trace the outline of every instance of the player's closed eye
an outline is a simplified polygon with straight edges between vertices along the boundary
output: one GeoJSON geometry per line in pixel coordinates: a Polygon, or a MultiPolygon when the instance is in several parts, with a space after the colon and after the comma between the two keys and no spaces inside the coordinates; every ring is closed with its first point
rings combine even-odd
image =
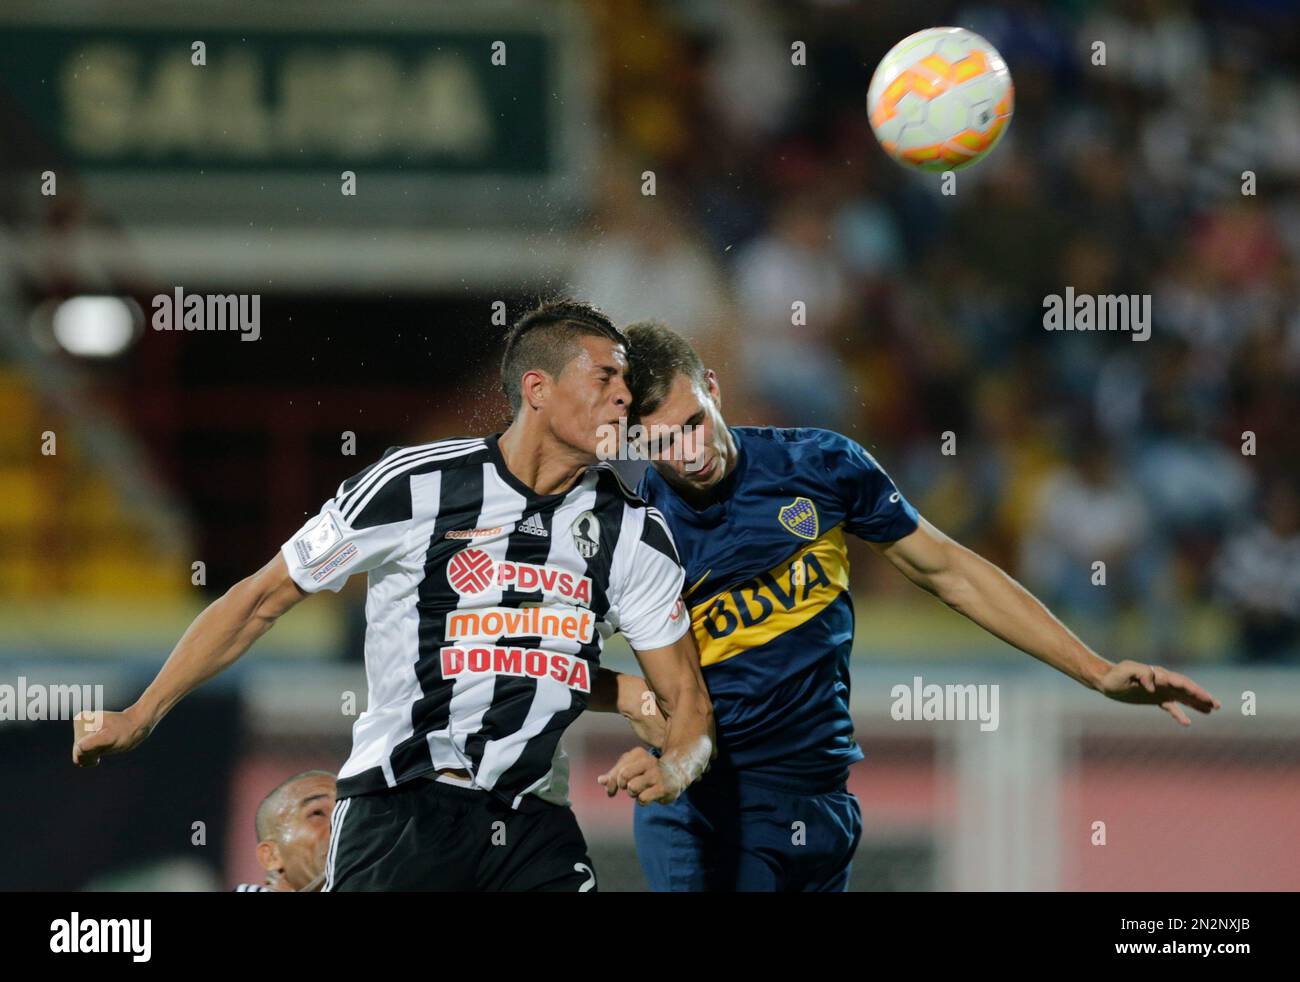
{"type": "Polygon", "coordinates": [[[654,439],[651,444],[653,459],[672,459],[677,449],[678,435],[675,431],[666,436],[654,439]]]}

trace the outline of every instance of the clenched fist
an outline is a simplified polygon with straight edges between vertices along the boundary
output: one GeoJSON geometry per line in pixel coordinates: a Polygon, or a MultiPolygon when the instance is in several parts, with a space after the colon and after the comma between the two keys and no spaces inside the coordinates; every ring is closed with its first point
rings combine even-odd
{"type": "Polygon", "coordinates": [[[101,757],[130,751],[150,734],[151,727],[141,722],[129,711],[124,712],[79,712],[73,720],[74,740],[72,759],[74,764],[81,767],[97,766],[101,757]]]}
{"type": "Polygon", "coordinates": [[[682,792],[688,783],[672,763],[655,757],[642,747],[638,747],[623,754],[611,770],[599,776],[598,781],[605,789],[608,796],[613,797],[620,789],[624,789],[642,805],[657,803],[672,803],[682,792]]]}

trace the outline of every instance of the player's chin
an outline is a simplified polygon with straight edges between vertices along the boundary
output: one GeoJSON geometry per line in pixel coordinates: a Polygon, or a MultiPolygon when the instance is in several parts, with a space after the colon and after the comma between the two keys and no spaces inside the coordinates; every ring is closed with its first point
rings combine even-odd
{"type": "Polygon", "coordinates": [[[699,490],[706,490],[716,484],[721,477],[722,469],[715,457],[710,463],[701,468],[682,472],[683,479],[699,490]]]}
{"type": "Polygon", "coordinates": [[[575,442],[575,444],[597,461],[616,460],[621,452],[621,444],[611,440],[609,434],[612,430],[608,430],[604,427],[611,427],[614,433],[617,429],[617,424],[602,424],[601,428],[594,433],[586,435],[584,439],[575,442]]]}

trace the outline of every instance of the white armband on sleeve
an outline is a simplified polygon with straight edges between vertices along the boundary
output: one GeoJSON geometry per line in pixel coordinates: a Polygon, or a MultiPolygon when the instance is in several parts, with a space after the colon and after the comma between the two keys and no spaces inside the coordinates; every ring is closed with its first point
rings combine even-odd
{"type": "Polygon", "coordinates": [[[314,593],[325,588],[337,593],[352,574],[371,570],[400,555],[410,523],[405,521],[356,529],[349,525],[331,499],[314,518],[309,521],[282,545],[281,550],[292,578],[305,592],[314,593]]]}

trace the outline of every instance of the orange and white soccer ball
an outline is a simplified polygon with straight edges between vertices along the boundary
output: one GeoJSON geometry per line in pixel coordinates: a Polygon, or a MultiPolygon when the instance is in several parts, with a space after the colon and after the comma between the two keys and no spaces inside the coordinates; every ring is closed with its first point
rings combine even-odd
{"type": "Polygon", "coordinates": [[[884,56],[872,78],[866,100],[871,126],[886,152],[905,167],[928,171],[942,171],[963,168],[983,158],[1001,138],[1013,113],[1013,84],[1007,65],[995,48],[981,36],[961,28],[947,27],[923,30],[900,41],[884,56]]]}

